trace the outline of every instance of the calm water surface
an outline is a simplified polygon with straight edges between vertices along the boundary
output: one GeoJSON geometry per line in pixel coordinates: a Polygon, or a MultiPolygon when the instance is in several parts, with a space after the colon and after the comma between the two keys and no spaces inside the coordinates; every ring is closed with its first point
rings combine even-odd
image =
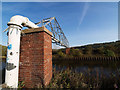
{"type": "Polygon", "coordinates": [[[97,71],[99,74],[99,75],[103,74],[101,75],[105,75],[109,77],[109,75],[113,74],[117,74],[120,73],[120,61],[79,61],[75,60],[77,61],[73,60],[68,61],[70,60],[53,60],[53,67],[57,69],[55,70],[61,71],[59,70],[64,70],[68,68],[75,72],[81,72],[87,74],[85,73],[89,72],[94,75],[95,75],[97,71]]]}
{"type": "MultiPolygon", "coordinates": [[[[106,76],[108,77],[112,74],[120,74],[120,61],[81,61],[69,60],[71,61],[67,60],[54,60],[52,61],[53,63],[53,68],[54,68],[58,71],[64,70],[68,68],[72,70],[74,72],[81,72],[87,75],[88,71],[89,72],[93,75],[96,75],[96,72],[100,73],[98,74],[101,75],[101,74],[106,76]]],[[[5,70],[5,62],[0,62],[0,74],[1,74],[3,75],[2,80],[3,78],[2,82],[4,82],[5,70]]]]}

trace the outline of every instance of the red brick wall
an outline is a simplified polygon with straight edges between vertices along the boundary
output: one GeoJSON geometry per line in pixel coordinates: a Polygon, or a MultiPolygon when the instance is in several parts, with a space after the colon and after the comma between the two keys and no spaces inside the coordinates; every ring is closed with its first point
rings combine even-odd
{"type": "Polygon", "coordinates": [[[70,53],[70,48],[66,48],[66,54],[69,55],[70,53]]]}
{"type": "Polygon", "coordinates": [[[25,87],[28,88],[32,88],[39,87],[41,84],[46,86],[47,85],[48,85],[52,77],[52,43],[51,36],[47,33],[45,31],[41,31],[41,32],[34,33],[30,33],[26,34],[23,36],[21,36],[21,40],[20,53],[20,60],[19,77],[19,81],[24,81],[25,83],[25,87]]]}

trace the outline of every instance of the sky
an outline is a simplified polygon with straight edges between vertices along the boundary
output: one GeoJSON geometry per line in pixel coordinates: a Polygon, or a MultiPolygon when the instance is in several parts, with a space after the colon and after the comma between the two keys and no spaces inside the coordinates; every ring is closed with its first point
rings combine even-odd
{"type": "MultiPolygon", "coordinates": [[[[116,2],[3,2],[2,5],[2,31],[6,29],[7,27],[7,22],[9,22],[10,18],[15,15],[21,15],[29,18],[32,22],[36,23],[45,18],[52,17],[54,17],[55,16],[61,27],[63,31],[69,42],[70,46],[79,46],[96,43],[102,43],[106,42],[117,41],[118,39],[118,3],[116,2]]],[[[5,45],[7,45],[7,37],[6,33],[2,33],[2,40],[4,41],[0,41],[0,44],[5,45]]],[[[54,45],[55,49],[56,48],[59,47],[54,45]]]]}
{"type": "Polygon", "coordinates": [[[16,0],[18,1],[14,0],[0,0],[3,2],[119,2],[119,0],[16,0]]]}

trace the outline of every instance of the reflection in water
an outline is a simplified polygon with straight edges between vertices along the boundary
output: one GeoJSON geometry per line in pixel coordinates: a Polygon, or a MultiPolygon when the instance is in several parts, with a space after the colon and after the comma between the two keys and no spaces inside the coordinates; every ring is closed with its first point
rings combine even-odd
{"type": "Polygon", "coordinates": [[[87,74],[87,72],[89,72],[93,75],[97,75],[96,74],[97,71],[100,76],[101,74],[106,76],[109,77],[109,75],[114,74],[115,74],[119,71],[117,70],[120,70],[120,61],[111,61],[113,60],[109,61],[105,61],[101,60],[102,61],[95,60],[97,61],[91,61],[93,60],[90,61],[86,60],[88,61],[82,60],[53,60],[53,67],[55,67],[57,71],[58,70],[65,70],[67,68],[71,69],[73,71],[77,72],[81,72],[85,74],[87,74]]]}
{"type": "Polygon", "coordinates": [[[4,62],[0,62],[0,84],[4,83],[5,81],[5,66],[6,66],[4,62]]]}
{"type": "MultiPolygon", "coordinates": [[[[84,61],[80,60],[82,61],[75,60],[77,61],[73,60],[69,60],[71,61],[65,60],[53,60],[53,68],[56,68],[57,72],[58,71],[64,70],[68,68],[75,72],[81,72],[87,75],[90,73],[90,74],[95,75],[96,75],[97,72],[99,75],[100,77],[100,75],[104,75],[108,77],[110,76],[108,75],[114,74],[112,75],[117,74],[118,74],[119,71],[120,73],[120,61],[84,61]]],[[[0,64],[0,73],[2,73],[2,84],[5,80],[5,62],[1,63],[0,64]]]]}

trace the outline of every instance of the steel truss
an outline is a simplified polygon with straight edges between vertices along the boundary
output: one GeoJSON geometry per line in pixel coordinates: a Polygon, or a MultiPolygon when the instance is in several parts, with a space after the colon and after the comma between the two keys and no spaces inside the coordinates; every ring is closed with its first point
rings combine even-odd
{"type": "Polygon", "coordinates": [[[66,47],[69,47],[69,43],[61,28],[55,17],[52,17],[44,19],[37,23],[34,24],[39,25],[40,25],[45,27],[52,32],[52,43],[56,43],[58,45],[66,47]]]}

